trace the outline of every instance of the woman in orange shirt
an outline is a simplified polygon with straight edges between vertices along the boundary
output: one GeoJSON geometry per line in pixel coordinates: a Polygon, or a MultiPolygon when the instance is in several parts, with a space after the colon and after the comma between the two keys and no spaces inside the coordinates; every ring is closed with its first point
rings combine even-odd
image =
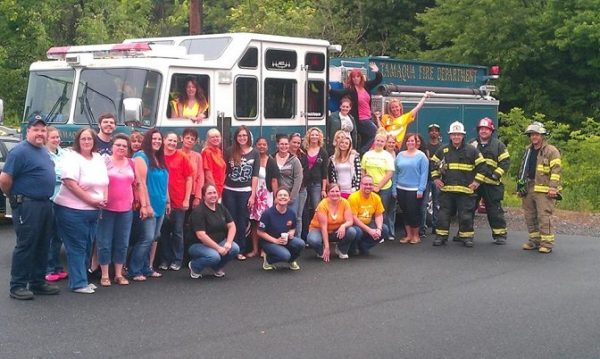
{"type": "Polygon", "coordinates": [[[347,200],[342,198],[339,185],[334,183],[327,184],[327,197],[322,200],[317,207],[315,214],[309,226],[309,232],[307,237],[307,241],[310,247],[316,251],[318,257],[322,258],[324,262],[329,262],[330,256],[330,242],[337,242],[335,252],[340,259],[348,259],[348,250],[355,240],[357,233],[353,226],[353,218],[350,206],[347,200]]]}
{"type": "Polygon", "coordinates": [[[226,165],[221,147],[221,134],[217,129],[213,128],[213,129],[208,130],[205,146],[201,153],[204,171],[205,183],[215,185],[217,189],[219,199],[221,198],[225,179],[226,165]]]}

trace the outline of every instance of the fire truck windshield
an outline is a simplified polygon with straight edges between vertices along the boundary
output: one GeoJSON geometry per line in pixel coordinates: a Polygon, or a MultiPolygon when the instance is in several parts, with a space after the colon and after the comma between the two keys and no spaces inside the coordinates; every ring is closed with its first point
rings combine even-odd
{"type": "Polygon", "coordinates": [[[161,75],[157,72],[148,70],[125,68],[114,68],[92,69],[88,68],[81,71],[77,94],[74,118],[74,123],[81,124],[95,124],[98,117],[103,113],[112,113],[116,115],[118,124],[123,124],[123,98],[141,98],[143,110],[142,117],[142,125],[151,126],[155,123],[161,75]]]}
{"type": "Polygon", "coordinates": [[[24,121],[26,121],[35,114],[40,114],[50,123],[64,123],[68,120],[73,88],[74,70],[70,69],[64,70],[32,71],[29,78],[28,89],[25,105],[24,121]]]}

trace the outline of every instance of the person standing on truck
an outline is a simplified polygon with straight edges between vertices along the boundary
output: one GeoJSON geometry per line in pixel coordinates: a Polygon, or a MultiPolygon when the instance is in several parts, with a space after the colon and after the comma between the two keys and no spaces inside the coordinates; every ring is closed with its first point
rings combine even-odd
{"type": "Polygon", "coordinates": [[[333,113],[329,116],[327,123],[327,151],[330,156],[334,154],[336,145],[335,141],[337,132],[341,130],[345,132],[354,145],[357,143],[357,132],[355,119],[350,113],[352,106],[351,98],[345,97],[340,100],[340,110],[333,113]]]}
{"type": "Polygon", "coordinates": [[[53,211],[50,199],[54,191],[55,177],[54,164],[44,146],[47,134],[46,123],[40,114],[36,114],[27,124],[26,140],[21,142],[10,151],[7,157],[4,168],[0,174],[0,188],[9,199],[13,212],[13,224],[16,234],[16,245],[13,252],[11,268],[10,297],[19,300],[30,300],[34,298],[34,294],[41,295],[54,295],[59,293],[59,288],[45,282],[44,278],[48,259],[49,239],[49,234],[53,225],[53,211]]]}
{"type": "Polygon", "coordinates": [[[116,125],[116,119],[114,114],[110,113],[103,113],[99,116],[98,121],[99,131],[97,137],[97,152],[101,155],[112,155],[112,135],[115,129],[116,125]]]}
{"type": "Polygon", "coordinates": [[[477,197],[476,204],[482,199],[485,203],[487,216],[488,221],[492,230],[492,236],[495,244],[502,245],[506,243],[507,233],[506,222],[504,216],[504,211],[501,205],[504,193],[504,186],[500,178],[508,171],[510,164],[510,157],[507,149],[504,143],[492,136],[495,130],[495,127],[492,119],[485,117],[480,120],[477,127],[478,135],[477,139],[471,143],[479,150],[485,159],[487,166],[491,173],[490,177],[484,176],[483,181],[476,192],[477,197]]]}
{"type": "Polygon", "coordinates": [[[360,136],[360,144],[357,148],[361,154],[366,153],[372,146],[378,126],[373,120],[373,116],[370,105],[371,101],[370,91],[382,82],[383,77],[375,63],[371,62],[369,65],[371,71],[375,73],[375,78],[366,82],[360,69],[354,69],[350,71],[347,78],[343,89],[335,90],[330,90],[330,94],[338,99],[347,96],[352,100],[351,112],[349,113],[357,120],[357,129],[360,136]]]}
{"type": "Polygon", "coordinates": [[[423,106],[426,100],[436,93],[427,90],[417,105],[409,112],[405,114],[403,112],[403,107],[399,99],[392,99],[388,104],[388,112],[381,117],[381,125],[386,131],[394,136],[398,145],[403,144],[405,134],[410,123],[414,121],[418,112],[423,106]]]}
{"type": "Polygon", "coordinates": [[[518,179],[517,191],[522,200],[522,205],[530,239],[521,247],[525,250],[532,250],[537,249],[541,253],[547,254],[552,252],[554,246],[555,236],[552,221],[552,216],[556,200],[561,198],[560,193],[561,159],[559,150],[546,142],[545,136],[547,132],[542,123],[534,121],[525,131],[529,138],[531,144],[526,150],[520,168],[518,179]]]}
{"type": "Polygon", "coordinates": [[[475,208],[475,193],[487,172],[485,165],[485,160],[478,149],[464,142],[465,131],[464,126],[461,122],[455,121],[450,126],[448,133],[451,139],[451,143],[439,149],[432,158],[431,175],[437,188],[441,190],[440,197],[440,208],[438,220],[436,227],[436,237],[433,242],[433,246],[441,246],[447,242],[451,217],[458,211],[459,237],[466,247],[473,247],[474,232],[473,225],[473,212],[475,208]]]}

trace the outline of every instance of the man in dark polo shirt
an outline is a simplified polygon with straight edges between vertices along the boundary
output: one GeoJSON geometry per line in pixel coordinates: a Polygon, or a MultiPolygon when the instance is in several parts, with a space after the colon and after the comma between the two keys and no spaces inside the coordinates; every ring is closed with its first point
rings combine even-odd
{"type": "Polygon", "coordinates": [[[13,252],[11,272],[10,295],[14,299],[25,300],[33,299],[34,295],[52,295],[60,293],[58,287],[45,282],[45,276],[49,245],[48,241],[53,219],[52,202],[48,199],[53,195],[55,176],[54,165],[44,145],[47,136],[46,123],[41,115],[36,115],[28,122],[26,139],[13,148],[8,155],[3,171],[0,175],[0,188],[8,196],[13,212],[13,223],[16,234],[16,245],[13,252]]]}

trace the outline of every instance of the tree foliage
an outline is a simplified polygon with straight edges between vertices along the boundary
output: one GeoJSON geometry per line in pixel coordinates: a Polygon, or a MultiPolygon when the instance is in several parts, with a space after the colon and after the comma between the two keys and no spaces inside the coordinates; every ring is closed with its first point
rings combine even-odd
{"type": "Polygon", "coordinates": [[[557,0],[533,0],[529,1],[513,0],[500,1],[488,0],[437,0],[435,6],[416,16],[421,23],[416,32],[424,35],[431,49],[421,52],[423,57],[440,61],[482,64],[498,64],[504,69],[499,83],[499,95],[504,110],[519,106],[529,113],[541,112],[552,114],[560,121],[576,125],[588,116],[598,118],[600,114],[600,91],[595,85],[600,79],[600,54],[598,50],[600,43],[600,27],[596,17],[600,10],[600,2],[592,0],[561,1],[557,0]]]}
{"type": "MultiPolygon", "coordinates": [[[[386,55],[406,59],[419,58],[443,62],[499,65],[504,70],[498,83],[501,108],[505,112],[514,107],[522,108],[526,114],[547,113],[558,122],[570,123],[576,129],[589,117],[600,118],[600,90],[596,84],[600,82],[600,24],[597,19],[600,9],[600,2],[596,0],[504,0],[387,0],[373,1],[351,0],[203,0],[203,28],[205,33],[244,31],[326,39],[342,46],[341,56],[386,55]]],[[[0,98],[4,99],[9,117],[17,115],[22,109],[29,64],[45,57],[45,51],[51,46],[121,42],[124,38],[154,36],[183,35],[188,33],[188,0],[45,0],[0,0],[0,81],[10,85],[0,88],[0,98]]]]}

